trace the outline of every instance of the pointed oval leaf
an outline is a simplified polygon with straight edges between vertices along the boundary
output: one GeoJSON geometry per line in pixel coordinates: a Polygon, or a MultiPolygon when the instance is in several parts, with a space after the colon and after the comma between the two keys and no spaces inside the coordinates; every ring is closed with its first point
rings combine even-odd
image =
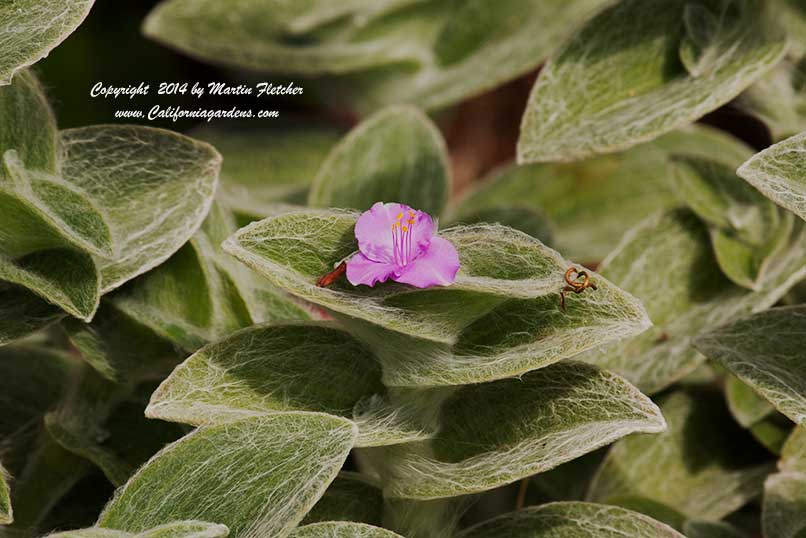
{"type": "Polygon", "coordinates": [[[339,284],[330,288],[318,288],[315,282],[338,262],[357,250],[353,232],[356,215],[352,213],[310,210],[293,212],[271,217],[240,230],[223,247],[278,286],[295,295],[335,311],[378,354],[385,367],[384,380],[387,385],[463,384],[512,376],[572,356],[595,345],[644,331],[648,323],[640,303],[596,275],[592,276],[598,290],[568,297],[568,310],[562,312],[559,302],[565,272],[572,264],[535,239],[506,227],[485,225],[453,228],[440,234],[456,246],[462,267],[456,282],[450,287],[420,290],[400,285],[385,285],[372,289],[339,284]],[[507,325],[519,335],[512,337],[491,328],[507,325]]]}
{"type": "Polygon", "coordinates": [[[806,133],[801,133],[776,144],[757,154],[740,167],[736,173],[777,204],[793,212],[806,221],[806,175],[803,170],[806,162],[806,133]]]}
{"type": "Polygon", "coordinates": [[[124,484],[134,470],[127,462],[112,452],[100,446],[96,439],[101,436],[101,431],[92,421],[90,417],[75,417],[75,420],[69,421],[53,411],[45,416],[45,425],[49,435],[64,449],[91,462],[101,469],[112,484],[117,487],[124,484]],[[93,433],[97,438],[92,438],[93,433]]]}
{"type": "Polygon", "coordinates": [[[308,201],[312,207],[333,207],[363,209],[378,201],[403,203],[438,217],[447,201],[451,188],[451,180],[446,145],[438,129],[423,113],[413,107],[391,107],[375,114],[357,126],[334,148],[322,165],[312,185],[308,201]]]}
{"type": "Polygon", "coordinates": [[[340,130],[324,124],[305,122],[295,119],[293,123],[272,129],[256,130],[202,128],[191,133],[194,137],[213,144],[224,158],[220,177],[221,183],[217,198],[220,202],[235,213],[244,223],[266,217],[272,204],[283,203],[304,205],[307,200],[309,187],[331,149],[340,140],[340,130]]]}
{"type": "Polygon", "coordinates": [[[94,0],[49,0],[43,1],[27,0],[23,2],[5,3],[0,7],[0,70],[0,85],[9,84],[17,71],[36,62],[45,57],[81,24],[94,4],[94,0]]]}
{"type": "Polygon", "coordinates": [[[0,525],[6,525],[13,522],[13,511],[11,503],[8,481],[9,476],[7,472],[0,463],[0,525]]]}
{"type": "Polygon", "coordinates": [[[753,444],[747,433],[732,421],[719,392],[694,388],[669,394],[658,401],[669,426],[668,430],[657,435],[636,435],[619,441],[610,450],[591,485],[588,496],[591,501],[618,505],[624,498],[641,497],[671,507],[689,518],[720,519],[741,507],[760,493],[764,479],[771,470],[769,465],[757,463],[764,454],[763,449],[753,444]],[[746,450],[736,451],[735,446],[746,446],[746,450]]]}
{"type": "Polygon", "coordinates": [[[524,204],[517,204],[507,205],[501,204],[463,211],[460,210],[459,215],[454,218],[452,222],[456,224],[468,225],[486,223],[504,225],[523,232],[539,240],[546,245],[551,245],[553,240],[553,225],[541,209],[524,204]]]}
{"type": "MultiPolygon", "coordinates": [[[[204,347],[175,369],[153,394],[146,412],[147,417],[199,425],[219,424],[246,417],[288,411],[306,411],[327,413],[353,419],[355,406],[365,397],[384,394],[386,390],[381,381],[381,366],[366,348],[347,333],[326,322],[322,324],[286,324],[254,326],[235,333],[221,341],[204,347]]],[[[400,442],[421,437],[415,433],[401,434],[395,426],[379,418],[374,421],[365,418],[360,422],[357,446],[364,446],[400,442]],[[368,428],[368,435],[365,439],[362,426],[368,428]]],[[[416,423],[409,428],[417,433],[416,423]]]]}
{"type": "Polygon", "coordinates": [[[156,7],[145,22],[144,32],[150,37],[207,61],[265,71],[311,74],[336,74],[332,100],[350,99],[358,109],[366,110],[393,103],[414,103],[429,109],[441,108],[492,88],[528,72],[542,63],[560,39],[593,9],[601,4],[602,0],[507,0],[494,2],[483,0],[424,3],[408,0],[330,2],[326,0],[290,4],[275,0],[252,0],[226,6],[210,0],[167,0],[156,7]]]}
{"type": "Polygon", "coordinates": [[[39,82],[32,72],[24,71],[11,86],[0,87],[0,109],[3,119],[0,129],[0,195],[0,221],[3,231],[0,237],[0,251],[14,259],[39,249],[70,246],[101,256],[113,256],[112,237],[103,211],[89,200],[85,192],[58,177],[60,169],[57,132],[55,119],[39,82]]]}
{"type": "Polygon", "coordinates": [[[779,61],[785,52],[786,40],[784,33],[771,19],[763,0],[744,0],[727,4],[715,15],[722,23],[707,45],[705,61],[690,74],[677,54],[686,37],[683,23],[686,11],[712,9],[715,4],[704,0],[665,0],[658,2],[624,0],[611,5],[583,25],[544,68],[531,95],[522,123],[518,152],[518,162],[571,161],[598,153],[606,153],[624,149],[690,123],[731,100],[779,61]]]}
{"type": "Polygon", "coordinates": [[[633,538],[684,538],[681,534],[666,525],[641,514],[620,507],[578,502],[559,502],[536,507],[530,507],[520,511],[503,515],[465,530],[458,534],[456,538],[496,538],[504,536],[511,538],[620,538],[627,535],[633,538]]]}
{"type": "Polygon", "coordinates": [[[799,426],[794,429],[786,441],[781,452],[781,459],[779,462],[779,468],[785,472],[797,472],[806,474],[806,428],[799,426]]]}
{"type": "MultiPolygon", "coordinates": [[[[679,200],[668,172],[668,161],[671,154],[716,158],[734,169],[751,156],[754,151],[732,136],[705,126],[693,125],[664,136],[650,143],[642,144],[623,152],[595,157],[571,163],[544,163],[521,166],[510,166],[495,171],[458,204],[454,211],[459,217],[505,204],[529,205],[543,211],[554,225],[554,247],[566,256],[586,263],[601,261],[615,248],[626,231],[657,212],[679,206],[679,200]]],[[[503,221],[508,225],[534,235],[516,223],[503,221]]]]}
{"type": "Polygon", "coordinates": [[[14,261],[0,255],[0,280],[27,288],[46,301],[59,307],[69,314],[86,321],[92,319],[100,303],[101,285],[102,276],[93,258],[85,253],[68,249],[53,249],[37,251],[14,261]]]}
{"type": "MultiPolygon", "coordinates": [[[[43,89],[36,76],[28,69],[19,73],[10,87],[0,89],[0,153],[1,159],[7,150],[15,150],[19,158],[26,167],[48,173],[55,173],[57,169],[57,131],[56,120],[43,89]]],[[[9,6],[3,6],[0,10],[7,10],[9,6]]],[[[1,170],[0,178],[7,172],[1,170]]]]}
{"type": "Polygon", "coordinates": [[[806,232],[797,226],[788,246],[770,263],[764,288],[757,292],[750,292],[735,285],[723,275],[715,261],[706,228],[695,216],[685,210],[652,216],[628,233],[619,247],[604,261],[599,269],[604,276],[642,300],[655,326],[643,333],[583,355],[584,360],[619,373],[645,392],[651,393],[659,391],[692,372],[706,359],[693,348],[693,339],[707,331],[757,310],[769,308],[795,284],[806,276],[806,259],[801,255],[806,246],[806,232]]]}
{"type": "Polygon", "coordinates": [[[348,72],[411,59],[414,51],[398,47],[400,36],[396,35],[374,41],[351,38],[324,43],[315,30],[330,24],[343,27],[347,24],[347,31],[354,34],[356,30],[349,28],[353,16],[364,17],[363,25],[401,5],[406,5],[411,0],[388,0],[377,5],[366,0],[351,0],[335,5],[331,2],[319,0],[291,4],[270,0],[253,0],[225,6],[213,0],[169,0],[161,3],[150,13],[143,25],[143,32],[149,37],[203,60],[232,65],[243,68],[308,74],[348,72]],[[303,46],[288,44],[289,34],[316,40],[303,46]]]}
{"type": "MultiPolygon", "coordinates": [[[[806,78],[806,58],[790,55],[737,98],[737,106],[762,120],[772,133],[774,141],[779,141],[803,131],[806,127],[806,86],[803,82],[806,78]]],[[[790,0],[780,0],[778,4],[784,4],[790,0]]],[[[790,20],[797,17],[786,17],[790,20]]]]}
{"type": "Polygon", "coordinates": [[[404,538],[399,535],[391,531],[382,528],[361,523],[349,522],[322,522],[320,523],[308,524],[297,528],[290,533],[288,538],[404,538]]]}
{"type": "Polygon", "coordinates": [[[17,431],[29,424],[39,422],[44,415],[54,404],[69,385],[79,364],[73,358],[53,350],[38,346],[16,344],[0,348],[0,409],[7,410],[0,417],[0,437],[8,439],[17,431]]]}
{"type": "Polygon", "coordinates": [[[108,380],[121,383],[163,378],[182,360],[183,356],[171,342],[161,338],[147,327],[126,315],[109,302],[103,302],[92,323],[86,323],[70,318],[63,320],[61,325],[72,343],[80,352],[83,359],[108,380]]]}
{"type": "Polygon", "coordinates": [[[49,534],[44,538],[130,538],[135,535],[131,533],[111,529],[107,529],[95,527],[89,527],[89,528],[69,530],[49,534]]]}
{"type": "Polygon", "coordinates": [[[731,374],[725,381],[725,390],[726,400],[731,413],[738,423],[744,427],[749,428],[757,424],[766,418],[773,412],[774,408],[768,401],[761,396],[751,387],[731,374]]]}
{"type": "Polygon", "coordinates": [[[99,518],[99,526],[139,533],[154,526],[180,519],[197,519],[220,522],[229,528],[233,537],[250,536],[285,536],[303,517],[321,496],[344,462],[355,438],[355,428],[349,421],[328,415],[308,413],[287,413],[250,418],[198,430],[162,450],[143,467],[119,490],[99,518]]]}
{"type": "Polygon", "coordinates": [[[314,523],[333,521],[349,521],[363,523],[370,525],[381,525],[384,511],[384,502],[381,489],[378,485],[364,475],[343,470],[330,485],[322,497],[305,517],[301,524],[306,525],[314,523]]]}
{"type": "Polygon", "coordinates": [[[741,532],[729,524],[724,522],[712,522],[708,521],[692,520],[685,523],[683,530],[687,538],[747,538],[747,535],[741,532]]]}
{"type": "Polygon", "coordinates": [[[725,274],[738,285],[755,290],[761,289],[768,265],[776,254],[785,247],[792,230],[793,223],[791,215],[782,211],[736,175],[732,167],[711,159],[687,157],[675,157],[673,161],[674,177],[678,192],[685,203],[702,219],[709,225],[711,239],[717,261],[725,274]]]}
{"type": "Polygon", "coordinates": [[[429,33],[426,39],[413,40],[411,31],[407,35],[411,40],[408,47],[427,45],[415,70],[413,62],[396,66],[392,65],[347,77],[342,87],[348,98],[350,88],[356,107],[362,110],[390,103],[412,103],[429,110],[437,110],[462,101],[468,97],[493,89],[510,80],[536,69],[579,22],[603,4],[602,0],[575,0],[564,2],[556,0],[506,0],[500,1],[472,0],[468,1],[449,1],[422,8],[415,23],[429,33]]]}
{"type": "Polygon", "coordinates": [[[100,376],[85,364],[80,376],[72,383],[70,391],[59,403],[58,407],[45,415],[44,425],[50,437],[66,450],[89,461],[99,468],[113,485],[119,486],[126,482],[136,469],[167,444],[179,438],[183,432],[174,424],[147,420],[144,415],[146,393],[141,395],[138,391],[149,392],[154,388],[149,382],[136,391],[130,386],[114,384],[100,376]]]}
{"type": "Polygon", "coordinates": [[[806,338],[806,305],[772,309],[735,322],[697,338],[696,347],[708,357],[718,361],[769,401],[782,413],[798,424],[806,424],[806,350],[803,345],[806,338]]]}
{"type": "Polygon", "coordinates": [[[29,532],[43,523],[46,517],[65,495],[91,472],[92,464],[64,449],[50,438],[47,434],[37,429],[34,433],[35,441],[27,447],[25,465],[16,472],[12,490],[12,501],[14,505],[14,524],[9,528],[12,532],[17,531],[29,532]]]}
{"type": "Polygon", "coordinates": [[[9,285],[0,285],[0,347],[26,336],[30,335],[55,323],[64,318],[66,314],[59,308],[47,302],[24,287],[9,285]]]}
{"type": "Polygon", "coordinates": [[[440,431],[433,441],[390,447],[389,474],[385,482],[385,496],[421,499],[433,499],[485,491],[550,469],[634,432],[659,432],[665,430],[665,422],[656,406],[636,389],[619,377],[583,363],[562,362],[527,374],[519,378],[462,387],[447,398],[439,414],[440,431]]]}
{"type": "Polygon", "coordinates": [[[214,523],[209,523],[202,521],[177,521],[154,527],[138,534],[134,535],[137,538],[226,538],[229,534],[229,530],[225,525],[214,523]]]}
{"type": "Polygon", "coordinates": [[[208,343],[218,340],[239,329],[253,324],[268,321],[311,318],[310,314],[284,294],[221,250],[221,242],[237,229],[234,216],[217,202],[211,209],[203,225],[183,247],[166,262],[130,284],[109,298],[114,307],[145,326],[161,337],[187,350],[193,351],[208,343]]]}
{"type": "Polygon", "coordinates": [[[124,126],[101,126],[69,130],[61,132],[62,158],[62,173],[72,184],[86,192],[89,198],[106,213],[119,257],[101,262],[104,292],[112,291],[126,281],[155,267],[167,259],[183,245],[200,226],[210,207],[218,179],[221,157],[211,146],[169,131],[144,127],[124,126]]]}
{"type": "Polygon", "coordinates": [[[801,538],[806,530],[806,474],[791,472],[784,472],[772,475],[766,480],[762,509],[762,525],[765,538],[801,538]]]}
{"type": "Polygon", "coordinates": [[[176,521],[152,528],[137,534],[112,529],[95,527],[65,531],[50,534],[45,538],[168,538],[225,538],[229,533],[229,529],[223,525],[198,521],[176,521]]]}
{"type": "Polygon", "coordinates": [[[35,77],[27,72],[10,86],[0,89],[0,109],[9,109],[10,120],[19,120],[25,129],[12,125],[0,129],[0,151],[3,170],[0,176],[0,259],[3,267],[0,278],[26,287],[75,316],[85,320],[91,319],[98,305],[99,295],[160,264],[178,249],[198,227],[210,207],[221,159],[212,147],[174,133],[142,127],[93,127],[63,132],[56,141],[52,116],[35,77]],[[32,121],[23,119],[28,110],[32,121]],[[69,269],[60,272],[61,264],[69,269]]]}

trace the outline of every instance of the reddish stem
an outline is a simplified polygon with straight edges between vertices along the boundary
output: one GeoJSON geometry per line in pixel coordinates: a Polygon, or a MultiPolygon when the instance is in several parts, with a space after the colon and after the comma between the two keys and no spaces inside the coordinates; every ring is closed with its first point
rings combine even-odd
{"type": "Polygon", "coordinates": [[[338,280],[343,277],[346,273],[346,262],[342,262],[332,271],[321,277],[317,282],[317,286],[322,288],[327,287],[331,285],[338,280]]]}

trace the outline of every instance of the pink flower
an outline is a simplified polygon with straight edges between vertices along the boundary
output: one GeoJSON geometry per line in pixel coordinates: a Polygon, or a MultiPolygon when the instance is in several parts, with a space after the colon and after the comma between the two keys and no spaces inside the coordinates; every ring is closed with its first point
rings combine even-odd
{"type": "Polygon", "coordinates": [[[348,281],[354,285],[364,284],[370,286],[388,279],[420,288],[453,284],[459,269],[459,258],[456,250],[450,241],[434,236],[436,225],[427,213],[415,210],[405,204],[377,202],[359,217],[355,227],[355,234],[360,251],[347,262],[346,272],[348,281]]]}

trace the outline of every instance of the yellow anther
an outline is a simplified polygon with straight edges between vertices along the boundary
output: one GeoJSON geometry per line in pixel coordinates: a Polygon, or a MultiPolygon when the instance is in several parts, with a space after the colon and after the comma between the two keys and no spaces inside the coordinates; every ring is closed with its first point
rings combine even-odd
{"type": "Polygon", "coordinates": [[[407,226],[403,226],[402,228],[403,232],[408,232],[408,228],[409,229],[407,226]]]}
{"type": "Polygon", "coordinates": [[[408,212],[410,217],[414,217],[415,216],[415,212],[411,210],[408,212]]]}
{"type": "Polygon", "coordinates": [[[412,219],[407,222],[412,225],[413,225],[417,222],[413,219],[412,219]]]}
{"type": "Polygon", "coordinates": [[[403,216],[403,213],[402,212],[398,214],[397,219],[397,220],[401,220],[403,216]]]}

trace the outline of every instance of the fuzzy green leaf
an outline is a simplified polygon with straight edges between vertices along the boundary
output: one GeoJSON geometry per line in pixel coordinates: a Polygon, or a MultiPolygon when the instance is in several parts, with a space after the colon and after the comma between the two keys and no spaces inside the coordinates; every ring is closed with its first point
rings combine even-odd
{"type": "Polygon", "coordinates": [[[322,165],[311,189],[308,201],[310,206],[364,209],[379,201],[404,203],[435,216],[440,215],[450,193],[451,183],[447,151],[444,140],[436,126],[417,109],[408,107],[393,107],[379,112],[358,125],[334,148],[322,165]]]}
{"type": "Polygon", "coordinates": [[[291,532],[288,538],[404,538],[395,533],[385,529],[361,523],[347,522],[322,522],[320,523],[310,524],[299,527],[291,532]]]}
{"type": "Polygon", "coordinates": [[[384,525],[407,538],[429,538],[433,536],[455,536],[462,516],[472,505],[472,497],[453,497],[455,498],[439,499],[428,501],[419,501],[407,499],[385,499],[384,508],[384,525]]]}
{"type": "Polygon", "coordinates": [[[177,521],[158,526],[135,535],[136,538],[226,538],[229,534],[229,529],[224,525],[199,521],[177,521]]]}
{"type": "MultiPolygon", "coordinates": [[[[620,153],[596,157],[573,163],[546,163],[508,167],[494,173],[460,202],[455,211],[463,222],[466,215],[507,204],[527,205],[544,211],[554,225],[554,247],[568,257],[585,262],[600,262],[616,247],[625,232],[658,211],[675,207],[679,202],[668,172],[669,154],[716,158],[735,169],[752,155],[752,150],[736,139],[713,129],[700,126],[691,126],[668,134],[650,143],[644,144],[620,153]]],[[[511,221],[501,222],[541,238],[511,221]]]]}
{"type": "Polygon", "coordinates": [[[112,484],[118,486],[124,484],[134,470],[123,460],[115,454],[101,447],[92,436],[100,436],[100,432],[97,426],[87,416],[85,421],[78,419],[68,424],[63,417],[53,414],[48,414],[45,418],[45,423],[49,435],[64,449],[91,462],[101,469],[112,484]]]}
{"type": "Polygon", "coordinates": [[[124,385],[116,385],[103,378],[86,365],[81,375],[75,380],[68,395],[60,402],[58,408],[45,415],[44,423],[49,436],[65,449],[95,464],[106,476],[113,485],[119,486],[126,482],[134,470],[164,446],[180,437],[181,433],[176,425],[147,420],[144,416],[145,401],[138,400],[139,393],[132,394],[132,389],[124,385]]]}
{"type": "Polygon", "coordinates": [[[217,180],[220,157],[212,147],[171,132],[141,127],[92,127],[56,133],[51,110],[34,75],[24,71],[11,86],[0,89],[0,109],[3,113],[0,131],[0,279],[27,288],[75,317],[89,321],[98,307],[100,295],[163,262],[190,237],[208,211],[217,180]]]}
{"type": "Polygon", "coordinates": [[[161,338],[148,328],[119,310],[111,302],[103,302],[92,323],[88,324],[71,318],[63,320],[62,324],[71,342],[81,353],[82,358],[106,378],[114,382],[134,382],[146,379],[163,378],[182,360],[182,355],[173,344],[161,338]]]}
{"type": "MultiPolygon", "coordinates": [[[[14,522],[7,530],[12,537],[21,533],[28,535],[40,525],[48,514],[67,493],[93,469],[90,463],[66,450],[52,440],[46,432],[35,430],[34,441],[29,447],[24,467],[14,473],[15,478],[12,487],[12,501],[14,508],[14,522]]],[[[6,529],[0,528],[0,532],[6,529]]]]}
{"type": "Polygon", "coordinates": [[[31,290],[44,299],[76,317],[85,320],[91,319],[98,307],[100,299],[102,275],[92,257],[84,253],[69,249],[39,250],[13,261],[0,253],[0,279],[6,283],[21,286],[31,290]]]}
{"type": "Polygon", "coordinates": [[[745,91],[737,100],[738,106],[761,119],[771,131],[774,140],[778,141],[806,130],[806,58],[803,57],[797,60],[786,58],[771,71],[745,91]]]}
{"type": "Polygon", "coordinates": [[[557,43],[574,25],[602,2],[598,0],[534,0],[417,2],[410,0],[352,0],[335,4],[327,0],[316,0],[289,4],[276,0],[251,0],[225,6],[213,0],[168,0],[157,6],[145,22],[144,31],[148,36],[203,60],[263,71],[317,75],[345,75],[336,80],[334,100],[345,97],[364,110],[394,103],[413,103],[428,109],[440,108],[499,85],[531,70],[542,63],[557,43]]]}
{"type": "Polygon", "coordinates": [[[8,481],[9,475],[0,463],[0,525],[6,525],[13,522],[13,511],[11,503],[10,492],[8,481]]]}
{"type": "Polygon", "coordinates": [[[792,424],[787,418],[780,414],[774,413],[750,427],[749,430],[753,437],[771,453],[776,455],[780,454],[783,446],[792,428],[792,424]]]}
{"type": "Polygon", "coordinates": [[[514,230],[499,226],[458,227],[440,233],[457,248],[462,266],[456,282],[450,287],[421,290],[401,285],[384,285],[374,289],[339,284],[330,288],[318,288],[315,282],[338,262],[357,250],[353,233],[355,213],[310,210],[293,212],[271,217],[240,230],[223,247],[278,286],[302,298],[328,308],[369,344],[384,365],[384,383],[403,386],[470,383],[512,376],[573,356],[595,345],[642,332],[648,324],[640,303],[595,274],[593,279],[599,290],[569,296],[566,313],[560,309],[559,292],[565,284],[563,275],[571,263],[535,239],[514,230]]]}
{"type": "Polygon", "coordinates": [[[332,521],[349,521],[363,523],[370,525],[380,525],[383,519],[384,507],[384,502],[381,489],[371,480],[359,473],[344,471],[332,482],[322,497],[305,517],[301,524],[306,525],[313,523],[332,521]]]}
{"type": "Polygon", "coordinates": [[[772,0],[775,6],[775,10],[783,26],[787,29],[790,40],[790,49],[793,54],[797,56],[803,55],[806,51],[806,6],[799,0],[772,0]]]}
{"type": "Polygon", "coordinates": [[[498,517],[470,528],[458,534],[456,538],[496,538],[505,536],[509,538],[620,538],[626,536],[633,538],[683,538],[681,534],[666,525],[641,514],[620,507],[578,502],[559,502],[526,509],[498,517]]]}
{"type": "Polygon", "coordinates": [[[352,445],[356,434],[354,426],[346,420],[326,415],[307,413],[287,413],[246,419],[198,430],[162,450],[132,477],[116,494],[99,518],[99,526],[139,533],[153,526],[179,519],[199,519],[219,522],[228,526],[234,538],[257,535],[285,537],[316,502],[340,469],[352,445]]]}
{"type": "Polygon", "coordinates": [[[690,518],[719,519],[734,511],[759,494],[765,477],[771,470],[770,465],[756,464],[763,451],[758,447],[753,451],[752,444],[742,451],[736,451],[733,447],[752,442],[744,431],[732,422],[719,392],[692,388],[664,396],[659,402],[670,429],[658,435],[635,435],[616,443],[608,454],[590,488],[588,500],[620,505],[622,500],[638,496],[669,506],[690,518]]]}
{"type": "Polygon", "coordinates": [[[0,284],[0,346],[2,346],[43,329],[65,317],[64,312],[23,287],[0,284]]]}
{"type": "Polygon", "coordinates": [[[504,225],[523,232],[539,240],[543,243],[550,246],[552,244],[554,235],[553,226],[547,216],[541,209],[525,204],[516,204],[508,205],[502,204],[486,206],[476,209],[460,210],[459,214],[453,220],[453,224],[469,225],[487,223],[504,225]]]}
{"type": "Polygon", "coordinates": [[[82,194],[53,175],[58,172],[56,123],[40,84],[30,72],[24,71],[17,77],[13,85],[0,88],[0,162],[0,250],[0,279],[28,288],[77,317],[89,318],[98,306],[101,276],[90,253],[110,255],[111,238],[104,218],[82,194]]]}
{"type": "Polygon", "coordinates": [[[787,248],[770,262],[764,288],[757,292],[750,292],[735,285],[722,274],[714,258],[706,228],[695,216],[684,210],[651,217],[628,233],[620,246],[602,264],[600,270],[604,276],[642,300],[654,324],[652,328],[637,336],[583,355],[584,360],[619,373],[647,393],[657,392],[695,370],[705,359],[693,347],[692,342],[697,336],[732,320],[774,305],[794,284],[806,277],[806,261],[802,254],[806,246],[806,232],[797,225],[787,248]]]}
{"type": "Polygon", "coordinates": [[[619,377],[582,363],[563,362],[524,375],[520,378],[462,387],[449,396],[441,408],[438,420],[441,428],[434,440],[390,447],[388,460],[389,472],[385,486],[385,496],[421,499],[432,499],[485,491],[550,469],[634,432],[659,432],[665,429],[664,419],[651,401],[619,377]]]}
{"type": "Polygon", "coordinates": [[[89,528],[69,530],[48,534],[46,538],[130,538],[135,535],[123,531],[119,531],[111,529],[107,529],[95,527],[89,527],[89,528]]]}
{"type": "Polygon", "coordinates": [[[806,163],[806,133],[801,133],[772,146],[754,156],[739,168],[738,175],[747,181],[762,193],[779,205],[793,212],[806,221],[806,174],[804,174],[804,163],[806,163]]]}
{"type": "Polygon", "coordinates": [[[759,423],[773,412],[774,408],[768,401],[761,396],[751,387],[733,375],[729,375],[725,382],[725,390],[726,400],[731,413],[738,423],[744,427],[749,428],[759,423]]]}
{"type": "Polygon", "coordinates": [[[294,410],[326,413],[343,416],[359,423],[358,446],[373,446],[420,439],[426,437],[412,417],[407,417],[404,410],[390,408],[389,413],[373,418],[365,416],[375,409],[358,407],[362,400],[375,396],[381,398],[386,391],[382,383],[380,366],[370,352],[351,336],[329,324],[281,324],[249,327],[223,340],[205,347],[190,357],[171,374],[153,394],[145,415],[150,417],[198,425],[218,424],[246,417],[294,410]]]}
{"type": "Polygon", "coordinates": [[[221,185],[216,197],[241,219],[248,221],[266,217],[272,204],[283,203],[304,204],[307,200],[309,186],[331,149],[339,140],[340,134],[337,129],[323,125],[294,121],[294,123],[274,129],[258,130],[204,128],[192,132],[193,136],[213,144],[224,157],[221,174],[221,185]]]}
{"type": "Polygon", "coordinates": [[[0,6],[0,85],[10,84],[13,77],[18,70],[31,65],[45,57],[81,24],[94,4],[94,0],[61,0],[29,1],[20,2],[7,2],[0,6]]]}
{"type": "Polygon", "coordinates": [[[765,538],[801,538],[806,532],[806,474],[791,472],[782,472],[770,476],[765,484],[762,514],[762,524],[765,538]]]}
{"type": "Polygon", "coordinates": [[[176,521],[152,528],[136,534],[111,529],[95,527],[59,532],[50,534],[45,538],[226,538],[230,531],[225,525],[195,521],[176,521]]]}
{"type": "Polygon", "coordinates": [[[783,447],[779,463],[779,467],[782,471],[787,472],[806,473],[806,428],[802,427],[796,427],[788,438],[783,447]]]}
{"type": "MultiPolygon", "coordinates": [[[[11,149],[15,149],[18,158],[25,167],[53,174],[57,169],[57,129],[55,116],[49,106],[43,89],[35,76],[29,70],[23,70],[16,78],[13,87],[0,89],[0,109],[2,120],[0,124],[0,147],[3,153],[11,149]]],[[[4,165],[0,171],[0,177],[8,179],[4,165]]],[[[17,238],[18,241],[26,238],[17,238]]]]}
{"type": "Polygon", "coordinates": [[[118,256],[102,262],[103,292],[111,291],[127,281],[155,267],[167,259],[183,245],[200,226],[209,209],[217,183],[221,157],[211,146],[171,132],[152,128],[128,126],[99,126],[62,131],[61,140],[63,153],[62,172],[71,184],[84,191],[92,202],[105,211],[118,256]]]}
{"type": "Polygon", "coordinates": [[[259,322],[294,319],[310,319],[310,314],[284,294],[271,286],[263,279],[222,251],[220,244],[238,228],[233,216],[218,204],[214,204],[200,230],[168,261],[109,298],[114,307],[145,326],[161,337],[185,349],[193,351],[210,342],[215,341],[239,329],[259,322]]]}
{"type": "Polygon", "coordinates": [[[703,0],[664,0],[657,2],[623,0],[613,4],[591,19],[573,36],[544,68],[532,93],[523,120],[518,149],[518,162],[569,161],[596,154],[622,150],[692,122],[731,100],[779,61],[785,52],[786,39],[783,31],[772,22],[763,0],[741,0],[723,3],[703,0]],[[684,20],[696,20],[707,9],[719,23],[694,59],[689,52],[693,28],[685,29],[684,20]],[[682,46],[684,53],[683,62],[678,54],[682,46]]]}
{"type": "Polygon", "coordinates": [[[747,538],[747,536],[729,524],[724,522],[712,522],[708,521],[692,520],[685,523],[683,530],[687,538],[747,538]]]}
{"type": "Polygon", "coordinates": [[[736,175],[732,167],[709,159],[685,157],[674,158],[674,178],[679,193],[688,206],[709,225],[711,240],[719,266],[732,281],[741,286],[755,290],[761,289],[768,265],[775,255],[785,248],[792,230],[793,222],[791,214],[782,211],[736,175]]]}
{"type": "Polygon", "coordinates": [[[42,417],[61,396],[77,371],[79,363],[67,355],[38,346],[26,345],[13,345],[0,348],[0,408],[8,411],[0,415],[0,438],[11,440],[16,432],[40,421],[42,417]]]}
{"type": "Polygon", "coordinates": [[[709,358],[717,360],[774,405],[778,410],[798,424],[806,424],[806,350],[803,345],[806,334],[806,306],[775,308],[735,322],[698,338],[695,346],[709,358]]]}

